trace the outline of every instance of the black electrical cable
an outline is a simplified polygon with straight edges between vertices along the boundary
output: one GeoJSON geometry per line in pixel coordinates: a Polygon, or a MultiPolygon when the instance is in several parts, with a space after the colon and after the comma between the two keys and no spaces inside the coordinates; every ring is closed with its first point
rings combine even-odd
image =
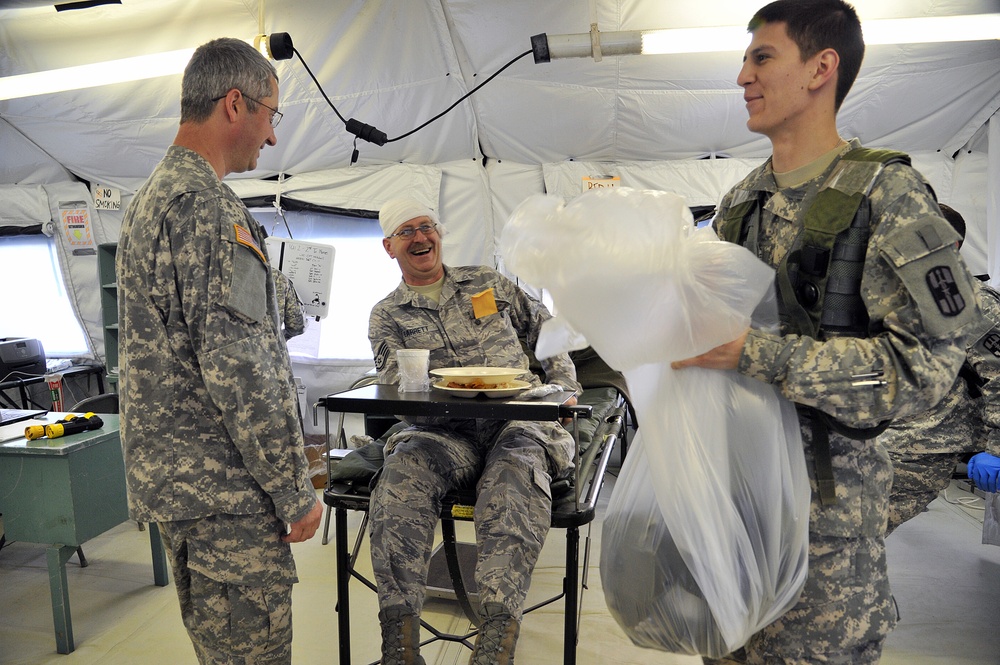
{"type": "Polygon", "coordinates": [[[444,116],[462,102],[516,62],[534,52],[531,48],[511,60],[485,80],[476,86],[446,109],[417,127],[401,135],[390,139],[386,137],[385,133],[372,126],[360,122],[354,119],[346,120],[331,101],[299,52],[293,47],[292,49],[314,82],[324,98],[351,134],[355,134],[355,154],[357,153],[356,140],[359,137],[366,141],[382,145],[388,142],[398,141],[411,135],[444,116]]]}
{"type": "Polygon", "coordinates": [[[472,89],[446,109],[440,113],[414,129],[406,133],[391,139],[386,142],[393,142],[409,136],[440,118],[449,112],[466,99],[506,69],[522,58],[534,52],[530,49],[511,60],[488,78],[472,89]]]}
{"type": "Polygon", "coordinates": [[[293,46],[293,51],[300,61],[310,76],[325,99],[341,121],[346,125],[347,120],[343,117],[329,98],[299,52],[293,46]]]}

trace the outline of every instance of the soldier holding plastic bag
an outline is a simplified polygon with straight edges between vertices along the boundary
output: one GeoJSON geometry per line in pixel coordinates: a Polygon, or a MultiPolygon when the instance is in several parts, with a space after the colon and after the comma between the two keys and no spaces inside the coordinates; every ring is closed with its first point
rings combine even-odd
{"type": "Polygon", "coordinates": [[[744,648],[724,662],[774,663],[876,663],[895,618],[887,574],[883,537],[891,478],[890,461],[872,438],[886,420],[927,410],[951,387],[965,357],[960,330],[979,315],[969,274],[956,249],[957,235],[942,217],[934,198],[905,155],[861,150],[858,140],[845,141],[838,133],[836,115],[860,68],[865,49],[859,19],[851,6],[839,0],[778,0],[759,10],[748,25],[752,36],[737,82],[744,90],[749,129],[771,139],[773,156],[725,195],[713,225],[721,238],[742,244],[775,269],[782,325],[779,335],[750,329],[733,341],[672,366],[732,370],[775,386],[797,406],[812,488],[808,577],[797,605],[752,637],[744,648]],[[858,209],[838,229],[829,227],[849,198],[858,209]]]}

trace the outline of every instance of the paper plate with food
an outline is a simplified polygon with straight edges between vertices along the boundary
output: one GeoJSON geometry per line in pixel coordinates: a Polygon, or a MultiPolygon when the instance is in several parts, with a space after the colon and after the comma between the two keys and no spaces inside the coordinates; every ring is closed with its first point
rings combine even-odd
{"type": "Polygon", "coordinates": [[[473,397],[481,393],[493,398],[502,398],[511,397],[530,387],[530,382],[516,379],[529,371],[521,368],[485,367],[454,367],[434,369],[429,372],[438,378],[431,386],[459,397],[473,397]]]}

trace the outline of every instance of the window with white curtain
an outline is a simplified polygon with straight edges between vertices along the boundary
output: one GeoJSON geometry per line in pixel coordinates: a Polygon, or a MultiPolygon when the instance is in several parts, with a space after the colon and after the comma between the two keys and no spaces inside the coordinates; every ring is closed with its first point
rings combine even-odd
{"type": "Polygon", "coordinates": [[[309,319],[305,334],[289,339],[289,350],[293,355],[329,359],[372,359],[372,354],[367,335],[369,315],[372,307],[399,284],[401,277],[397,263],[386,254],[381,241],[383,236],[377,220],[313,211],[284,211],[284,220],[271,208],[255,208],[250,210],[270,236],[330,244],[335,247],[332,285],[328,316],[318,321],[309,319]]]}
{"type": "Polygon", "coordinates": [[[41,234],[0,237],[0,308],[0,338],[25,337],[39,339],[48,358],[75,357],[89,352],[86,336],[72,306],[62,278],[54,239],[41,234]]]}

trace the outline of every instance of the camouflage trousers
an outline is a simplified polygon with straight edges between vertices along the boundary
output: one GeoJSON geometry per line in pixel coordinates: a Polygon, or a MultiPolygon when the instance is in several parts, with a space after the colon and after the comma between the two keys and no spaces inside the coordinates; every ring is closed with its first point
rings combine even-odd
{"type": "Polygon", "coordinates": [[[956,466],[962,457],[962,453],[929,453],[925,454],[897,453],[889,451],[893,466],[893,481],[890,498],[889,515],[886,537],[893,532],[898,526],[923,512],[942,490],[948,487],[956,466]]]}
{"type": "Polygon", "coordinates": [[[884,639],[895,623],[895,614],[887,576],[883,538],[866,538],[844,539],[810,534],[809,553],[809,574],[798,603],[775,621],[752,636],[745,647],[722,659],[703,659],[706,664],[719,665],[747,664],[752,665],[871,665],[879,663],[884,639]]]}
{"type": "Polygon", "coordinates": [[[249,515],[219,515],[198,519],[159,523],[160,534],[171,562],[183,622],[192,641],[199,663],[206,665],[286,665],[291,663],[291,585],[298,580],[289,545],[279,540],[285,526],[272,514],[249,515]]]}
{"type": "Polygon", "coordinates": [[[519,621],[533,569],[551,523],[551,474],[561,475],[567,469],[554,469],[546,449],[553,439],[572,438],[558,423],[509,421],[467,420],[450,422],[446,427],[420,425],[403,430],[389,438],[384,468],[372,495],[370,514],[371,555],[381,608],[403,605],[418,615],[425,599],[427,575],[436,525],[442,510],[442,498],[451,488],[477,488],[474,510],[477,544],[475,579],[481,603],[496,602],[519,621]]]}

